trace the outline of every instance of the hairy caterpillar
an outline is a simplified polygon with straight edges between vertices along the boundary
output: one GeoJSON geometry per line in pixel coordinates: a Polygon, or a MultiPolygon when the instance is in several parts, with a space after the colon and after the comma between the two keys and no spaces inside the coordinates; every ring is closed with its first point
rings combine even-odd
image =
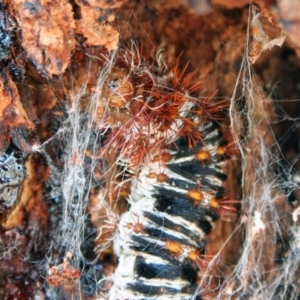
{"type": "Polygon", "coordinates": [[[177,141],[176,146],[161,153],[169,156],[170,160],[165,162],[154,160],[145,164],[139,174],[134,179],[131,195],[131,207],[129,211],[122,215],[119,227],[119,233],[118,238],[115,242],[115,250],[119,257],[119,265],[114,276],[115,285],[111,293],[110,299],[118,299],[121,295],[127,299],[190,299],[197,291],[197,273],[201,265],[201,253],[205,252],[205,235],[211,231],[213,222],[218,217],[215,211],[209,208],[213,200],[222,197],[224,192],[221,186],[225,176],[222,172],[220,166],[224,161],[215,151],[204,165],[197,157],[203,147],[211,147],[213,153],[221,141],[221,137],[213,122],[203,126],[203,141],[196,144],[191,151],[187,148],[186,141],[177,141]],[[141,222],[139,230],[133,230],[127,226],[138,216],[141,222]],[[165,177],[161,182],[158,176],[165,177]]]}
{"type": "Polygon", "coordinates": [[[119,259],[119,264],[113,276],[114,284],[110,292],[110,299],[190,299],[194,296],[198,298],[198,274],[205,263],[204,257],[206,241],[205,237],[211,230],[214,222],[224,209],[234,210],[224,199],[225,192],[221,184],[226,178],[222,170],[226,147],[216,121],[216,115],[224,106],[223,102],[214,105],[209,103],[210,98],[203,99],[199,98],[199,89],[201,85],[193,74],[185,74],[186,70],[178,71],[178,64],[170,71],[166,66],[161,67],[157,61],[150,64],[140,59],[136,52],[121,52],[104,86],[104,107],[99,110],[107,120],[115,119],[105,147],[107,152],[117,148],[118,161],[131,171],[131,192],[129,198],[130,210],[121,215],[117,233],[114,239],[114,250],[119,259]]]}

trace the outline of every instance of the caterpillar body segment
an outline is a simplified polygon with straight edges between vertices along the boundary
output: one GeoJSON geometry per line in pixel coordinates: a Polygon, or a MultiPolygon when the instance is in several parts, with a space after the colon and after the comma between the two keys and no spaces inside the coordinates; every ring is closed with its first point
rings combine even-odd
{"type": "Polygon", "coordinates": [[[206,247],[206,235],[210,233],[218,216],[217,212],[209,206],[212,199],[221,199],[224,195],[223,182],[226,178],[222,171],[224,160],[217,152],[218,146],[224,142],[215,122],[210,121],[199,129],[203,137],[194,147],[190,148],[187,143],[187,139],[180,137],[157,153],[151,153],[147,162],[142,165],[138,173],[132,179],[130,202],[130,209],[121,216],[117,237],[114,243],[114,248],[119,260],[118,265],[113,278],[114,284],[110,292],[110,300],[125,299],[199,299],[198,275],[203,265],[201,259],[206,247]],[[205,151],[210,154],[202,157],[206,159],[199,159],[199,154],[205,151]],[[167,160],[159,159],[167,156],[167,160]]]}

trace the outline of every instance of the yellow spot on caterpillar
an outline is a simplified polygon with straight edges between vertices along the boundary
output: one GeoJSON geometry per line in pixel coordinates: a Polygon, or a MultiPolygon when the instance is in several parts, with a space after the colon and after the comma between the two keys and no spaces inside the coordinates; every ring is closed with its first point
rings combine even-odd
{"type": "Polygon", "coordinates": [[[172,155],[170,153],[166,152],[162,152],[161,154],[154,157],[153,161],[155,162],[159,161],[157,162],[167,162],[171,160],[172,159],[172,155]]]}
{"type": "Polygon", "coordinates": [[[203,193],[201,191],[197,190],[190,190],[189,192],[188,190],[188,195],[192,200],[196,202],[200,202],[203,201],[204,197],[203,193]]]}
{"type": "Polygon", "coordinates": [[[182,248],[181,244],[173,241],[169,241],[167,242],[166,243],[166,249],[176,256],[178,257],[182,252],[182,248]]]}
{"type": "Polygon", "coordinates": [[[196,262],[199,256],[199,253],[198,252],[200,251],[192,250],[188,253],[188,258],[192,261],[196,262]]]}
{"type": "Polygon", "coordinates": [[[166,182],[170,179],[169,178],[166,174],[162,173],[158,174],[157,175],[157,182],[161,183],[162,182],[166,182]]]}
{"type": "Polygon", "coordinates": [[[209,206],[210,204],[210,207],[215,209],[219,207],[219,202],[216,198],[212,198],[210,201],[209,206]]]}
{"type": "Polygon", "coordinates": [[[170,179],[169,178],[166,174],[162,173],[156,174],[158,173],[152,172],[150,172],[147,176],[147,177],[152,179],[155,178],[157,179],[155,180],[159,183],[166,182],[170,179]]]}
{"type": "Polygon", "coordinates": [[[226,150],[224,146],[219,146],[217,149],[217,154],[222,156],[223,155],[224,155],[226,150]]]}
{"type": "Polygon", "coordinates": [[[155,172],[151,172],[146,176],[149,178],[155,178],[157,174],[155,172]]]}
{"type": "Polygon", "coordinates": [[[195,158],[201,161],[206,161],[210,159],[210,153],[208,151],[202,150],[200,151],[199,152],[195,154],[195,158]]]}

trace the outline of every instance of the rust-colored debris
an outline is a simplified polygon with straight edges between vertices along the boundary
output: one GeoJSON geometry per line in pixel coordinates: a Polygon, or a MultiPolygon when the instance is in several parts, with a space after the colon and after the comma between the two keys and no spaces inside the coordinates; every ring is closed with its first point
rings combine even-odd
{"type": "Polygon", "coordinates": [[[1,97],[0,106],[0,148],[5,151],[9,142],[8,142],[10,137],[14,142],[21,149],[25,152],[29,152],[31,148],[26,138],[35,128],[34,124],[29,118],[27,114],[21,101],[19,93],[17,87],[15,83],[7,72],[3,72],[0,77],[0,99],[1,97]]]}
{"type": "Polygon", "coordinates": [[[44,72],[50,76],[54,74],[58,75],[64,72],[69,63],[71,54],[75,46],[75,39],[74,35],[75,23],[70,3],[66,0],[49,1],[49,0],[30,1],[24,0],[6,1],[10,12],[16,19],[21,30],[21,41],[22,47],[26,50],[28,58],[35,66],[39,71],[44,72]]]}
{"type": "MultiPolygon", "coordinates": [[[[105,45],[108,50],[114,50],[117,48],[119,39],[119,33],[117,29],[110,24],[114,23],[116,16],[110,11],[104,10],[105,6],[104,7],[96,1],[89,1],[90,5],[81,1],[77,1],[80,8],[80,12],[81,18],[78,20],[76,20],[76,31],[84,36],[87,40],[87,44],[95,46],[105,45]]],[[[112,8],[118,7],[122,5],[122,1],[117,2],[112,8]]]]}

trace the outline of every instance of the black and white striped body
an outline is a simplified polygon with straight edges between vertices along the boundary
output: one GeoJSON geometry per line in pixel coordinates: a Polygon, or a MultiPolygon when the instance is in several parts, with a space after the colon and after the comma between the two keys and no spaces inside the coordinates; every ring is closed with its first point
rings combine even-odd
{"type": "Polygon", "coordinates": [[[114,275],[114,285],[110,292],[110,300],[133,299],[145,300],[156,299],[162,300],[173,299],[197,299],[199,266],[192,253],[205,253],[205,237],[211,230],[218,215],[210,206],[210,200],[222,198],[223,194],[222,182],[226,177],[222,172],[223,158],[217,154],[217,149],[222,142],[222,138],[216,125],[211,121],[201,127],[200,131],[203,135],[203,140],[199,142],[190,150],[184,137],[177,139],[169,148],[161,149],[159,153],[152,154],[147,164],[143,165],[136,177],[132,178],[132,186],[130,202],[131,206],[129,210],[121,216],[117,238],[114,241],[114,249],[120,261],[114,275]],[[195,155],[204,149],[210,153],[209,159],[201,162],[195,155]],[[190,191],[199,191],[203,197],[199,203],[191,198],[190,191]],[[166,154],[171,158],[163,162],[158,158],[166,154]],[[164,174],[165,180],[159,180],[153,174],[164,174]],[[172,244],[180,246],[178,251],[172,252],[172,244]]]}

